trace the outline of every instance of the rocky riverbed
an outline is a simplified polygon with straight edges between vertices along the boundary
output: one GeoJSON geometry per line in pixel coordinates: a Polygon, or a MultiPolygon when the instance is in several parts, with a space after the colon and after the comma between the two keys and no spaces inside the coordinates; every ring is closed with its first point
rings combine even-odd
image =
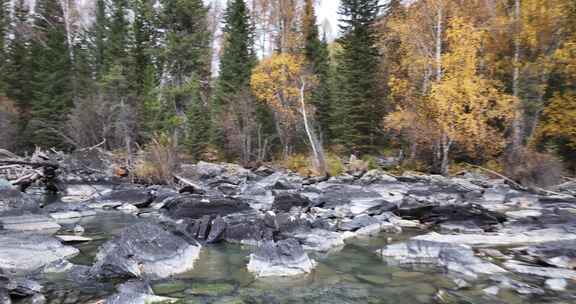
{"type": "Polygon", "coordinates": [[[111,180],[101,162],[102,169],[93,169],[89,179],[78,178],[85,172],[63,177],[65,188],[58,196],[48,197],[32,188],[25,194],[0,181],[0,303],[576,303],[576,198],[568,195],[545,196],[514,190],[502,180],[471,174],[451,178],[413,174],[392,176],[380,171],[356,172],[328,179],[304,178],[295,174],[265,167],[249,170],[236,165],[201,163],[184,167],[178,177],[190,185],[180,190],[159,186],[142,187],[111,180]]]}

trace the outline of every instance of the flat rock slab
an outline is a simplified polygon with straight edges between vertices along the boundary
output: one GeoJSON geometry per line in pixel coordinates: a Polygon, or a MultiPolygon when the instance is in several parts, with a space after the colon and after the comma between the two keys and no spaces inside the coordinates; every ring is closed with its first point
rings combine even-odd
{"type": "Polygon", "coordinates": [[[495,274],[507,272],[506,270],[496,265],[481,259],[475,256],[473,250],[468,246],[453,244],[418,240],[413,238],[407,242],[389,245],[376,252],[384,259],[399,264],[407,265],[418,264],[429,264],[441,266],[448,270],[469,276],[475,278],[479,274],[495,274]]]}
{"type": "Polygon", "coordinates": [[[167,202],[164,208],[166,209],[169,216],[175,218],[182,218],[199,219],[205,216],[225,216],[230,214],[254,211],[248,204],[239,200],[230,198],[210,197],[203,197],[192,195],[183,195],[174,198],[167,202]]]}
{"type": "Polygon", "coordinates": [[[303,248],[307,250],[317,251],[322,252],[333,252],[338,251],[345,246],[343,234],[336,232],[320,229],[314,229],[307,232],[299,233],[294,236],[297,239],[303,244],[303,248]]]}
{"type": "Polygon", "coordinates": [[[0,227],[5,230],[33,231],[34,230],[52,230],[57,231],[62,227],[51,218],[47,216],[41,215],[23,215],[21,216],[0,217],[0,227]]]}
{"type": "Polygon", "coordinates": [[[576,280],[576,271],[567,269],[548,267],[542,267],[534,266],[522,263],[515,261],[508,261],[503,264],[503,266],[513,272],[530,275],[533,275],[541,277],[559,279],[565,279],[576,280]]]}
{"type": "Polygon", "coordinates": [[[85,211],[67,211],[50,213],[50,217],[56,220],[66,220],[70,219],[86,217],[90,216],[94,216],[98,213],[92,210],[87,210],[85,211]]]}
{"type": "Polygon", "coordinates": [[[32,272],[44,266],[54,262],[74,256],[80,252],[76,248],[63,245],[57,238],[47,235],[27,233],[12,233],[0,235],[0,268],[12,274],[24,274],[32,272]]]}
{"type": "Polygon", "coordinates": [[[56,237],[65,243],[78,243],[89,242],[93,240],[92,238],[74,235],[57,235],[56,237]]]}
{"type": "Polygon", "coordinates": [[[533,230],[515,234],[500,233],[492,234],[472,234],[454,235],[431,233],[413,238],[419,240],[433,241],[445,243],[469,245],[475,247],[514,246],[534,244],[557,241],[576,240],[576,233],[569,233],[562,229],[558,228],[533,230]]]}

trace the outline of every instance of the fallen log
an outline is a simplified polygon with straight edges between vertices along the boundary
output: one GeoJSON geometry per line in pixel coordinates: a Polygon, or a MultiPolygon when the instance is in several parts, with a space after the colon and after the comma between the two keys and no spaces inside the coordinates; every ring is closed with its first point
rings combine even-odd
{"type": "MultiPolygon", "coordinates": [[[[53,192],[57,192],[60,190],[58,185],[59,183],[57,179],[57,171],[59,168],[59,164],[48,162],[34,162],[11,158],[9,159],[0,159],[0,168],[11,169],[22,168],[22,175],[11,181],[11,185],[19,187],[20,191],[24,192],[35,183],[39,182],[44,185],[46,190],[53,192]]],[[[1,151],[3,155],[10,155],[9,151],[1,151]]]]}

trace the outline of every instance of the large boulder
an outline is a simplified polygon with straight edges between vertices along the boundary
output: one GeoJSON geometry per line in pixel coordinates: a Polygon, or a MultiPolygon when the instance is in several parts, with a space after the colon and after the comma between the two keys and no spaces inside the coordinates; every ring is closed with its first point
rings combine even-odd
{"type": "Polygon", "coordinates": [[[289,276],[306,274],[311,272],[315,266],[315,262],[309,258],[297,240],[293,239],[288,239],[276,242],[270,241],[257,248],[256,252],[250,255],[250,261],[248,265],[248,270],[258,277],[283,276],[289,276]]]}
{"type": "Polygon", "coordinates": [[[225,216],[231,214],[254,211],[247,203],[236,199],[220,197],[205,197],[194,195],[181,195],[168,200],[165,205],[164,208],[170,217],[178,219],[182,218],[195,219],[199,219],[205,216],[225,216]]]}
{"type": "Polygon", "coordinates": [[[491,263],[485,261],[475,256],[473,250],[467,246],[436,242],[416,240],[413,239],[406,242],[394,244],[385,247],[377,252],[381,257],[390,262],[404,265],[421,264],[429,264],[443,267],[450,271],[476,278],[480,274],[494,274],[506,272],[504,269],[491,263]]]}
{"type": "Polygon", "coordinates": [[[119,278],[148,278],[153,279],[164,278],[193,269],[195,261],[199,256],[201,246],[196,243],[192,244],[157,225],[146,223],[140,223],[124,229],[118,237],[104,244],[99,250],[96,257],[96,262],[91,269],[90,273],[100,279],[119,278]]]}
{"type": "Polygon", "coordinates": [[[0,234],[0,268],[10,274],[19,275],[33,272],[48,264],[74,256],[80,252],[76,248],[64,245],[56,238],[48,235],[25,233],[11,233],[7,234],[0,234]]]}
{"type": "Polygon", "coordinates": [[[16,188],[6,184],[0,184],[0,215],[20,215],[24,213],[38,210],[39,204],[29,196],[26,194],[21,192],[16,188]]]}

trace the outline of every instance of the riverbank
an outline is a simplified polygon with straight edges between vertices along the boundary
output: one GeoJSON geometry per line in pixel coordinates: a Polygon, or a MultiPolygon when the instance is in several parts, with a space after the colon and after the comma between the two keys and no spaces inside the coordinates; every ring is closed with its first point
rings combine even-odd
{"type": "Polygon", "coordinates": [[[200,163],[183,167],[177,178],[189,185],[182,188],[132,185],[113,178],[108,162],[100,162],[100,169],[93,164],[78,166],[100,172],[84,179],[85,174],[65,168],[61,176],[64,188],[60,194],[50,198],[33,186],[25,194],[3,183],[0,192],[0,266],[1,271],[0,298],[18,303],[147,303],[154,301],[193,303],[284,303],[288,302],[337,303],[384,303],[394,298],[399,303],[467,302],[476,303],[550,303],[575,300],[576,269],[576,199],[567,192],[563,195],[542,195],[515,190],[504,181],[470,173],[451,178],[406,173],[401,176],[394,176],[375,170],[322,179],[302,177],[295,173],[264,167],[249,170],[233,164],[200,163]],[[291,288],[299,292],[285,292],[282,288],[291,288]]]}

